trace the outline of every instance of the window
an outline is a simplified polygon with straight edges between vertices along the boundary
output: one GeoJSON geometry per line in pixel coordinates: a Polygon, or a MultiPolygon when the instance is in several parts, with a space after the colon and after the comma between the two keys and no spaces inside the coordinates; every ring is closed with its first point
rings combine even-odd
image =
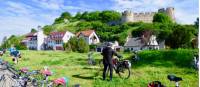
{"type": "Polygon", "coordinates": [[[133,48],[130,49],[133,50],[133,48]]]}

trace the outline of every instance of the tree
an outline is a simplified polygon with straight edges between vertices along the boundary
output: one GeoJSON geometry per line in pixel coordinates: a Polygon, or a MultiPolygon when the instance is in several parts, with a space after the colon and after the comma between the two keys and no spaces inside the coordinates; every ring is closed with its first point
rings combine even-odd
{"type": "Polygon", "coordinates": [[[42,28],[44,32],[44,33],[48,35],[49,33],[50,35],[50,31],[51,32],[55,29],[51,27],[53,26],[51,25],[46,25],[42,28]]]}
{"type": "Polygon", "coordinates": [[[54,24],[64,23],[66,19],[67,20],[71,20],[72,17],[70,13],[68,12],[63,12],[60,17],[55,19],[54,24]]]}
{"type": "Polygon", "coordinates": [[[186,27],[187,26],[178,25],[176,26],[175,26],[172,33],[169,37],[166,42],[166,44],[172,48],[186,48],[191,47],[191,44],[190,44],[192,37],[192,33],[194,29],[186,27]]]}
{"type": "Polygon", "coordinates": [[[31,33],[33,33],[37,32],[37,30],[33,28],[31,29],[31,33]]]}
{"type": "Polygon", "coordinates": [[[105,11],[103,11],[99,14],[101,18],[102,23],[103,22],[107,22],[105,23],[112,21],[116,21],[120,20],[121,16],[121,14],[119,12],[107,10],[105,11]]]}
{"type": "Polygon", "coordinates": [[[73,38],[70,38],[68,42],[70,47],[72,48],[70,49],[74,52],[78,51],[77,48],[78,48],[77,43],[78,43],[78,39],[75,37],[71,37],[73,38]]]}
{"type": "Polygon", "coordinates": [[[79,12],[78,11],[74,17],[76,19],[80,19],[81,17],[81,13],[79,12]]]}
{"type": "Polygon", "coordinates": [[[168,24],[173,23],[172,19],[167,15],[163,13],[156,13],[153,17],[153,22],[156,23],[156,22],[161,23],[168,24]]]}
{"type": "Polygon", "coordinates": [[[78,41],[78,52],[83,53],[89,52],[89,47],[88,43],[83,39],[85,38],[79,38],[78,41]]]}
{"type": "Polygon", "coordinates": [[[199,26],[199,17],[198,17],[195,22],[195,26],[198,30],[199,26]]]}
{"type": "Polygon", "coordinates": [[[100,19],[100,15],[99,17],[100,12],[98,11],[93,11],[95,12],[90,12],[88,15],[88,19],[86,20],[91,21],[96,21],[100,19]]]}
{"type": "Polygon", "coordinates": [[[84,19],[87,20],[89,19],[89,13],[86,11],[81,15],[80,19],[84,19]]]}
{"type": "Polygon", "coordinates": [[[62,13],[60,18],[65,19],[71,19],[72,17],[70,13],[68,12],[64,12],[62,13]]]}

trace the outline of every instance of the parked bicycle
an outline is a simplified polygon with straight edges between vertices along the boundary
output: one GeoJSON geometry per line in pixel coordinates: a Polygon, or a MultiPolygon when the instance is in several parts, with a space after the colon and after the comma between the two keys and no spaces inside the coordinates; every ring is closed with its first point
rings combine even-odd
{"type": "MultiPolygon", "coordinates": [[[[126,60],[115,58],[112,59],[113,63],[113,66],[116,73],[123,79],[128,79],[130,76],[131,70],[130,72],[131,62],[130,64],[129,60],[126,60]]],[[[103,67],[103,60],[100,60],[99,63],[100,67],[103,67]]],[[[107,74],[109,71],[109,69],[107,69],[107,74]]]]}
{"type": "Polygon", "coordinates": [[[49,76],[53,75],[52,74],[52,73],[49,69],[45,67],[43,71],[42,69],[40,72],[41,75],[42,73],[43,79],[34,79],[34,82],[32,83],[34,87],[60,87],[58,86],[66,87],[69,81],[66,77],[58,78],[53,80],[49,80],[49,76]]]}

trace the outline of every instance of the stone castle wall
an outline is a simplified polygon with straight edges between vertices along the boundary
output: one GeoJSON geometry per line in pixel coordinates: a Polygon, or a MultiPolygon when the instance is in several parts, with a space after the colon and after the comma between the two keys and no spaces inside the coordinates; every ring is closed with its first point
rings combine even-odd
{"type": "MultiPolygon", "coordinates": [[[[141,21],[147,23],[151,23],[153,21],[153,17],[157,12],[150,12],[138,13],[134,13],[130,11],[127,10],[123,12],[122,15],[121,21],[122,23],[127,22],[140,22],[141,21]]],[[[172,20],[175,20],[174,13],[174,8],[170,7],[169,7],[165,9],[164,8],[158,9],[158,12],[160,12],[167,14],[172,20]]]]}

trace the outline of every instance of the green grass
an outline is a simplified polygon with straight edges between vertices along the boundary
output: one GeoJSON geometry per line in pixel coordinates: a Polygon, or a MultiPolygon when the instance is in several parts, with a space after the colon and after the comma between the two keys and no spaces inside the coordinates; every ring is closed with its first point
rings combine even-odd
{"type": "MultiPolygon", "coordinates": [[[[99,67],[98,65],[94,66],[89,66],[87,63],[87,53],[73,53],[75,52],[68,53],[61,51],[21,51],[23,57],[19,60],[19,64],[14,67],[20,68],[21,67],[28,67],[31,69],[41,69],[45,66],[47,66],[53,71],[53,75],[49,79],[53,79],[65,76],[69,78],[70,80],[69,85],[71,86],[75,84],[79,84],[83,87],[147,87],[147,84],[152,81],[157,80],[161,81],[164,84],[168,87],[173,87],[175,83],[168,81],[167,76],[169,74],[175,74],[183,78],[183,81],[181,81],[181,87],[198,87],[198,72],[192,68],[188,67],[183,67],[177,66],[176,62],[163,60],[161,59],[153,59],[156,61],[148,61],[147,57],[140,61],[132,64],[131,75],[130,79],[126,80],[124,80],[120,79],[118,75],[114,73],[114,77],[112,82],[102,80],[102,72],[99,67]]],[[[103,57],[99,54],[101,53],[96,53],[95,52],[94,57],[96,61],[98,61],[103,57]]],[[[12,63],[11,59],[12,58],[8,56],[8,53],[2,57],[5,60],[7,60],[12,63]]],[[[128,53],[124,54],[123,54],[125,58],[127,58],[132,55],[128,53]]],[[[143,53],[143,54],[148,55],[150,54],[147,54],[143,53]]]]}

